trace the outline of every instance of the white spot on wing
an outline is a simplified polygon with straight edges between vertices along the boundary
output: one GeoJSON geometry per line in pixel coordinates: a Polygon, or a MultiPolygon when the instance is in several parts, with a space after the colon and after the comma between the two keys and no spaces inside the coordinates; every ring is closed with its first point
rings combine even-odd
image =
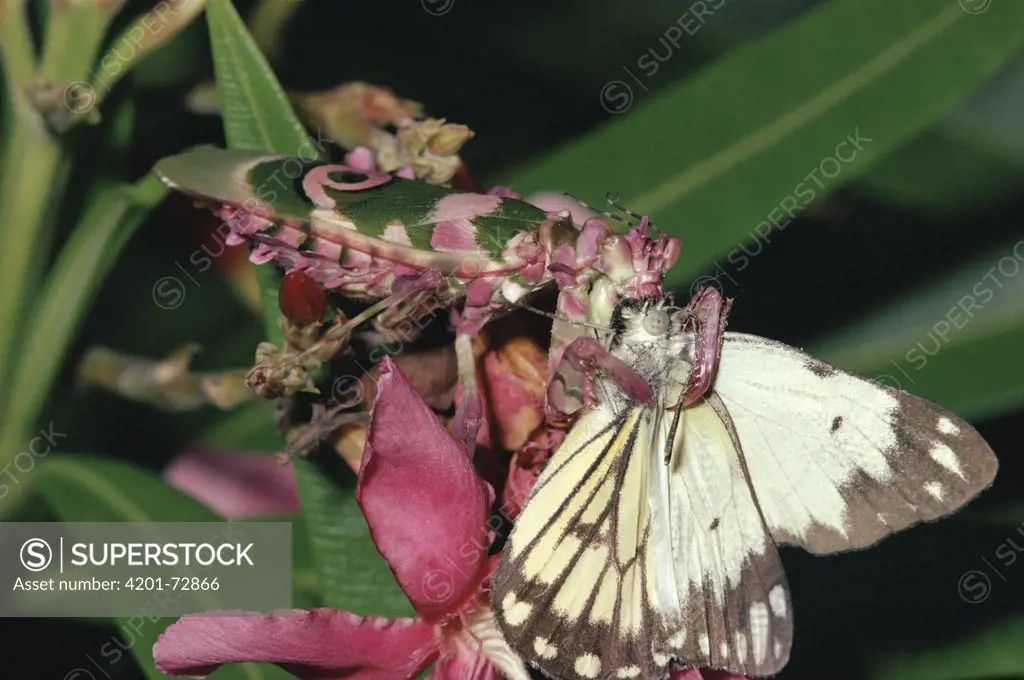
{"type": "Polygon", "coordinates": [[[595,654],[587,653],[577,658],[574,664],[574,669],[577,674],[586,678],[595,678],[599,675],[601,668],[601,663],[599,658],[595,654]]]}
{"type": "Polygon", "coordinates": [[[663,654],[658,653],[654,653],[652,656],[654,663],[658,666],[666,666],[669,661],[669,657],[663,654]]]}
{"type": "Polygon", "coordinates": [[[720,654],[723,659],[727,659],[729,654],[728,646],[726,641],[722,640],[720,644],[720,648],[719,650],[720,654]]]}
{"type": "Polygon", "coordinates": [[[764,662],[768,652],[768,648],[770,628],[770,616],[767,605],[761,602],[751,604],[749,615],[749,625],[751,633],[754,658],[756,663],[760,664],[764,662]]]}
{"type": "Polygon", "coordinates": [[[774,656],[777,658],[781,657],[782,653],[782,645],[780,641],[776,639],[773,645],[774,656]]]}
{"type": "Polygon", "coordinates": [[[924,490],[938,501],[942,501],[944,494],[944,490],[941,483],[936,481],[924,483],[924,490]]]}
{"type": "Polygon", "coordinates": [[[685,643],[686,633],[685,629],[682,629],[670,638],[667,641],[668,646],[678,649],[681,649],[685,643]]]}
{"type": "Polygon", "coordinates": [[[959,461],[951,448],[947,445],[941,442],[935,442],[930,449],[930,455],[939,464],[963,478],[964,476],[959,461]]]}
{"type": "Polygon", "coordinates": [[[621,668],[616,671],[616,677],[624,679],[639,677],[641,670],[638,666],[632,665],[634,666],[628,666],[621,668]]]}
{"type": "Polygon", "coordinates": [[[705,633],[701,633],[698,639],[698,643],[700,651],[705,655],[710,655],[710,645],[709,636],[705,633]]]}
{"type": "Polygon", "coordinates": [[[747,654],[747,635],[741,631],[737,631],[734,636],[737,655],[737,659],[742,662],[746,660],[747,654]]]}
{"type": "Polygon", "coordinates": [[[942,433],[948,435],[957,435],[959,432],[959,427],[951,420],[947,417],[944,416],[939,418],[938,423],[938,430],[942,433]]]}
{"type": "Polygon", "coordinates": [[[780,584],[772,588],[769,594],[769,603],[773,612],[779,617],[784,618],[787,616],[787,608],[784,587],[780,584]]]}
{"type": "Polygon", "coordinates": [[[557,647],[551,644],[546,638],[539,636],[535,638],[533,646],[534,650],[541,659],[554,659],[557,655],[557,647]]]}
{"type": "Polygon", "coordinates": [[[529,617],[533,606],[526,602],[519,601],[515,594],[510,591],[501,602],[505,620],[509,625],[518,626],[524,623],[529,617]]]}

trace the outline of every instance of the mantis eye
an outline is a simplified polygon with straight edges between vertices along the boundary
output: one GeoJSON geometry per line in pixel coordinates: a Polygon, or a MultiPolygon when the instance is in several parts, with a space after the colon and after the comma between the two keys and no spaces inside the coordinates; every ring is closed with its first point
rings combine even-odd
{"type": "Polygon", "coordinates": [[[666,334],[670,326],[670,319],[668,314],[661,310],[653,310],[645,315],[642,324],[645,331],[649,334],[655,336],[660,336],[666,334]]]}

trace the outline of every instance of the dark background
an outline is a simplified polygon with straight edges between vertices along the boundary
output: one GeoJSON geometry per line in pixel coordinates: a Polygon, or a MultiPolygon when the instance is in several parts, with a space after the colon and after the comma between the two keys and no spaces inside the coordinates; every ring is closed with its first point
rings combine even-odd
{"type": "MultiPolygon", "coordinates": [[[[428,112],[467,124],[477,133],[464,152],[465,162],[485,184],[612,119],[599,103],[600,88],[652,45],[690,3],[593,1],[486,3],[459,0],[445,16],[433,17],[413,3],[308,0],[285,28],[274,68],[288,90],[317,90],[355,79],[389,86],[403,97],[423,102],[428,112]]],[[[1018,181],[1024,174],[1021,151],[1003,153],[972,132],[986,127],[985,113],[1013,116],[993,90],[1014,91],[1024,57],[1018,57],[980,94],[876,166],[863,179],[837,190],[782,232],[725,289],[737,298],[730,327],[809,347],[846,326],[1021,234],[1024,208],[1018,181]],[[964,210],[942,209],[948,201],[963,201],[964,210]]],[[[946,649],[908,677],[1024,677],[1004,669],[1024,668],[1020,653],[1000,635],[1024,649],[1024,561],[1006,566],[994,555],[1007,540],[1024,549],[1024,510],[1019,491],[1024,472],[1019,458],[1023,385],[1014,401],[972,420],[1001,458],[997,484],[953,520],[913,529],[866,552],[823,558],[783,549],[797,621],[792,661],[779,678],[871,678],[875,667],[946,649]],[[961,577],[973,569],[989,574],[992,595],[980,603],[967,603],[957,591],[961,577]],[[977,673],[941,675],[966,660],[977,673]],[[984,642],[973,642],[982,631],[994,631],[984,642]]],[[[99,392],[74,388],[74,361],[89,345],[104,344],[138,355],[162,356],[189,340],[204,345],[196,367],[225,367],[246,363],[262,334],[259,320],[238,303],[216,272],[205,272],[181,313],[168,315],[152,305],[150,285],[196,249],[196,230],[182,227],[192,214],[187,201],[172,196],[134,236],[85,321],[59,384],[44,412],[60,415],[76,451],[130,460],[157,471],[222,417],[217,411],[170,415],[99,392]]],[[[117,90],[110,103],[135,101],[135,127],[126,177],[141,177],[158,158],[198,143],[224,144],[219,119],[183,111],[184,93],[212,74],[203,18],[167,49],[153,56],[117,90]]],[[[695,38],[685,41],[654,75],[644,80],[650,96],[808,10],[816,2],[731,0],[695,38]]],[[[0,621],[4,678],[62,678],[116,635],[112,627],[60,620],[0,621]]],[[[84,158],[101,131],[82,127],[71,138],[84,158]]],[[[127,655],[106,668],[120,678],[140,677],[127,655]]],[[[680,121],[680,126],[698,135],[702,121],[680,121]]],[[[268,429],[246,434],[253,443],[269,439],[268,429]]],[[[708,226],[673,226],[676,235],[708,226]]],[[[1019,350],[1004,360],[1018,365],[1024,355],[1019,350]]],[[[580,197],[599,204],[601,195],[580,197]]]]}

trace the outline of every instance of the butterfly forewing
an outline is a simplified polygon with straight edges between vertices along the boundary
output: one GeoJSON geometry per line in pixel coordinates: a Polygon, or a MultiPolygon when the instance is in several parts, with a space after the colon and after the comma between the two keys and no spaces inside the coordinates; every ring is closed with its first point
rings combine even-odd
{"type": "Polygon", "coordinates": [[[656,677],[663,673],[667,658],[654,659],[652,641],[663,637],[676,623],[664,620],[657,610],[654,589],[649,507],[646,498],[649,469],[647,458],[631,455],[640,440],[650,442],[652,409],[634,408],[618,416],[606,411],[593,411],[582,417],[538,480],[505,547],[506,554],[495,576],[495,611],[511,645],[534,665],[555,678],[656,677]]]}
{"type": "Polygon", "coordinates": [[[954,511],[992,483],[998,461],[985,441],[969,424],[933,403],[845,372],[780,343],[753,336],[727,332],[713,389],[728,409],[740,440],[754,490],[774,539],[820,554],[866,547],[890,533],[920,521],[933,520],[954,511]]]}

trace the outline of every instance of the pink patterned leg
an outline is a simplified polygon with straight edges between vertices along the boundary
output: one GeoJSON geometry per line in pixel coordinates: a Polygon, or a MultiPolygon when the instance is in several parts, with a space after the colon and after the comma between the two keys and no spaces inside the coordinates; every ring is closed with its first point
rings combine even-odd
{"type": "Polygon", "coordinates": [[[690,314],[690,320],[697,325],[697,339],[696,360],[680,405],[686,407],[698,401],[709,389],[715,372],[723,343],[727,317],[731,304],[731,299],[724,301],[718,289],[708,286],[697,292],[684,310],[690,314]]]}
{"type": "Polygon", "coordinates": [[[462,393],[461,399],[457,407],[453,426],[456,436],[465,441],[468,455],[473,456],[478,432],[483,420],[483,409],[476,374],[476,359],[473,352],[472,339],[490,319],[492,315],[490,304],[495,282],[484,279],[476,279],[467,287],[465,304],[456,331],[455,345],[456,357],[462,393]]]}
{"type": "Polygon", "coordinates": [[[601,372],[608,376],[633,400],[648,403],[654,400],[653,390],[635,370],[606,350],[593,336],[581,336],[572,341],[565,349],[562,360],[566,362],[575,370],[584,375],[583,396],[584,407],[589,407],[594,404],[593,385],[594,373],[601,372]]]}

